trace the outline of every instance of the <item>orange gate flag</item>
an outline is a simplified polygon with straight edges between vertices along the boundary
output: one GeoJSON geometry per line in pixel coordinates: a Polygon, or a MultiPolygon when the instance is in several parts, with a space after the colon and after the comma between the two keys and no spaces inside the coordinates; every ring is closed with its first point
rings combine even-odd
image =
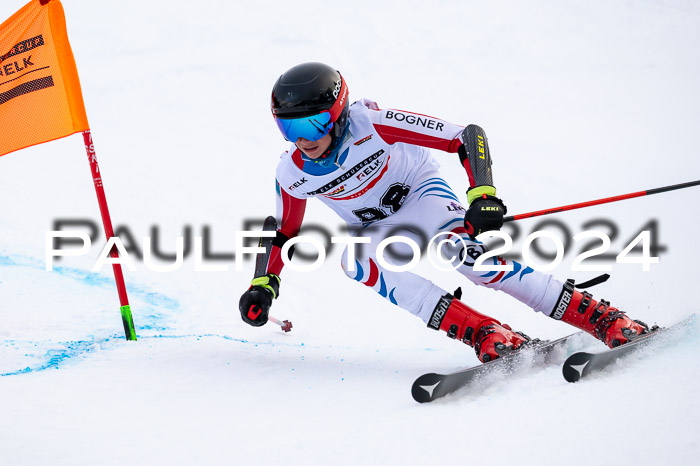
{"type": "Polygon", "coordinates": [[[89,130],[77,69],[67,35],[63,8],[59,0],[32,0],[7,20],[0,25],[0,156],[30,146],[61,138],[75,133],[89,130]]]}
{"type": "MultiPolygon", "coordinates": [[[[106,236],[109,242],[114,236],[101,174],[97,160],[84,106],[77,70],[67,35],[64,12],[60,0],[32,0],[0,26],[0,156],[27,147],[82,132],[86,151],[90,165],[106,236]]],[[[114,261],[112,266],[120,302],[120,308],[126,339],[137,340],[120,262],[114,261]]],[[[119,256],[117,250],[113,247],[109,255],[116,260],[119,256]]]]}

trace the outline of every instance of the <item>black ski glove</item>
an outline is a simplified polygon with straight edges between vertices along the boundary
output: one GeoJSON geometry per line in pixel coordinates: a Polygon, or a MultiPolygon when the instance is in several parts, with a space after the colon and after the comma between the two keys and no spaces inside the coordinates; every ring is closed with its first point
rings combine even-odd
{"type": "Polygon", "coordinates": [[[465,215],[464,224],[466,230],[472,240],[485,231],[498,230],[503,226],[503,219],[508,209],[501,200],[495,196],[496,192],[495,188],[491,186],[480,186],[468,190],[467,194],[470,205],[465,215]]]}
{"type": "Polygon", "coordinates": [[[239,308],[243,321],[253,326],[261,326],[267,323],[269,312],[273,299],[276,299],[279,295],[280,278],[274,274],[267,274],[267,275],[253,279],[250,288],[244,292],[239,301],[239,308]]]}

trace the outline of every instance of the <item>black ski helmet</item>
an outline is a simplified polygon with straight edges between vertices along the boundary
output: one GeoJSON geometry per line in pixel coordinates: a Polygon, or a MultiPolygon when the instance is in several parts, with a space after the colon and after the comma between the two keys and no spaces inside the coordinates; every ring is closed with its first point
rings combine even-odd
{"type": "Polygon", "coordinates": [[[333,126],[330,131],[334,140],[342,135],[347,123],[348,105],[348,86],[340,73],[330,66],[316,62],[310,62],[297,65],[288,70],[279,77],[273,87],[271,98],[271,110],[274,117],[281,120],[312,116],[328,110],[333,126]]]}

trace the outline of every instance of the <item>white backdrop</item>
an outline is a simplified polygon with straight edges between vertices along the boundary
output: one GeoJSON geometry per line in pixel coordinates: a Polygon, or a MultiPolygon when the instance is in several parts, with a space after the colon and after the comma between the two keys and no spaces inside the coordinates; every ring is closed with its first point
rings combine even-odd
{"type": "MultiPolygon", "coordinates": [[[[0,406],[0,455],[7,464],[119,464],[133,460],[148,464],[421,464],[451,460],[500,464],[584,464],[604,458],[617,462],[688,461],[699,453],[695,431],[698,381],[698,331],[689,328],[681,342],[669,344],[623,370],[574,385],[565,384],[556,367],[426,406],[415,405],[408,394],[413,379],[424,372],[450,370],[478,363],[472,350],[426,329],[422,323],[343,275],[336,250],[316,274],[284,273],[273,315],[294,321],[294,330],[287,335],[270,325],[254,330],[241,322],[236,303],[252,277],[251,261],[238,273],[228,260],[228,272],[197,273],[191,254],[176,273],[154,273],[137,260],[135,271],[125,271],[139,342],[124,342],[111,270],[90,273],[104,240],[102,233],[88,257],[63,259],[52,273],[44,271],[45,233],[57,219],[90,219],[99,224],[99,213],[80,135],[3,156],[0,160],[0,406]]],[[[156,231],[163,251],[171,252],[187,227],[198,237],[209,227],[213,252],[233,252],[234,235],[248,219],[274,214],[274,166],[286,143],[277,132],[268,108],[270,88],[281,72],[302,61],[323,61],[338,68],[348,81],[352,100],[367,96],[383,105],[432,115],[460,124],[478,123],[488,133],[498,190],[512,214],[700,179],[696,131],[700,124],[699,6],[689,1],[547,1],[325,2],[137,1],[105,2],[63,0],[67,21],[113,222],[130,231],[139,246],[156,231]]],[[[697,243],[699,187],[556,215],[575,235],[587,221],[603,218],[620,230],[610,250],[617,253],[651,219],[659,223],[660,263],[646,273],[637,265],[615,264],[612,279],[594,292],[648,323],[670,324],[700,309],[694,298],[700,248],[697,243]]],[[[422,270],[447,290],[463,285],[466,302],[534,336],[551,339],[571,332],[565,325],[537,315],[506,296],[469,285],[457,274],[437,273],[425,265],[422,270]]],[[[436,153],[445,177],[459,194],[466,190],[466,177],[455,155],[436,153]]],[[[320,203],[309,202],[307,219],[337,232],[340,222],[320,203]]],[[[590,278],[569,270],[577,245],[556,272],[557,277],[590,278]]],[[[6,0],[0,6],[0,18],[7,18],[25,2],[6,0]]],[[[535,228],[540,219],[518,222],[524,236],[535,228]]]]}

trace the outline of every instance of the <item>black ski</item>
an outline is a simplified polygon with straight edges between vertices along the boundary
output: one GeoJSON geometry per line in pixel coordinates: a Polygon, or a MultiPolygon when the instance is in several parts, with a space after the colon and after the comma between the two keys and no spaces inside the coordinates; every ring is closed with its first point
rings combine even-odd
{"type": "Polygon", "coordinates": [[[557,363],[554,349],[563,348],[573,337],[584,334],[579,332],[553,341],[534,343],[519,351],[483,364],[448,374],[427,373],[417,378],[413,384],[411,392],[414,400],[420,403],[430,402],[454,392],[488,375],[500,372],[510,373],[521,364],[527,365],[530,359],[535,366],[543,366],[557,363]]]}
{"type": "Polygon", "coordinates": [[[657,329],[647,334],[641,336],[630,342],[612,349],[595,352],[577,352],[571,355],[564,363],[562,370],[563,376],[569,382],[575,382],[591,373],[599,371],[609,366],[620,358],[631,354],[646,346],[652,341],[656,339],[657,335],[671,331],[682,327],[690,322],[694,318],[694,314],[684,320],[669,327],[657,329]]]}

